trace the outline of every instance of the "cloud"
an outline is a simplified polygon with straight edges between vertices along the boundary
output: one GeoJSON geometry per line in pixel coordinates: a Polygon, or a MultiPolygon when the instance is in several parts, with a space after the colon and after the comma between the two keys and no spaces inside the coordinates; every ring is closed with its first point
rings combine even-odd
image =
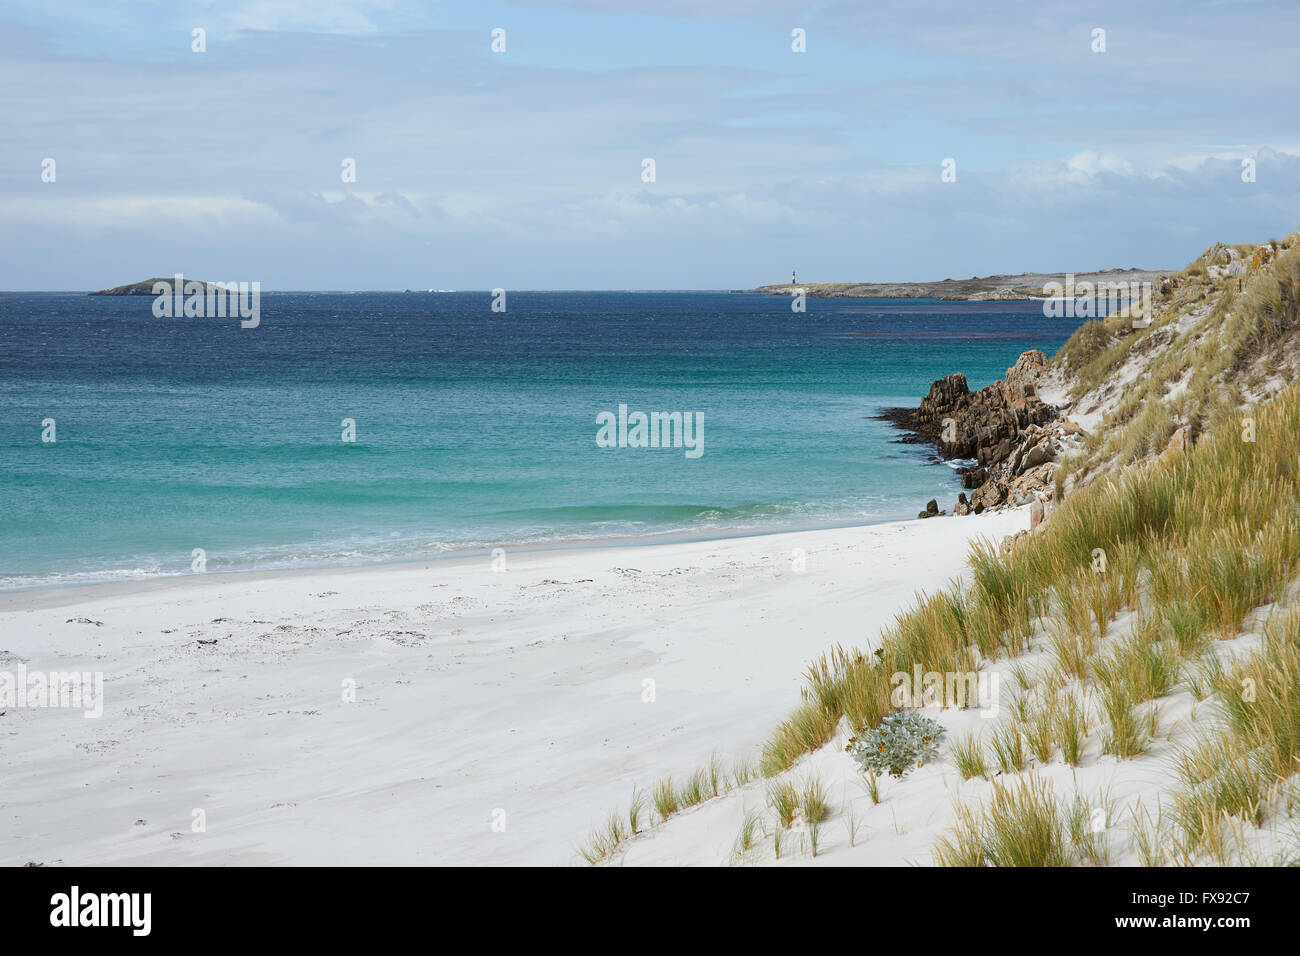
{"type": "Polygon", "coordinates": [[[739,287],[786,276],[792,259],[812,279],[898,279],[1118,265],[1179,266],[1217,238],[1245,241],[1294,228],[1300,194],[1299,133],[1281,105],[1296,98],[1300,79],[1276,66],[1287,57],[1289,12],[1253,4],[1234,13],[1195,2],[1150,45],[1160,12],[1133,14],[1125,5],[1022,7],[994,14],[944,2],[921,18],[890,2],[869,11],[835,2],[797,10],[810,32],[809,54],[788,53],[785,5],[725,3],[704,10],[628,4],[599,13],[579,4],[564,28],[584,31],[548,60],[546,23],[512,18],[554,11],[523,3],[490,9],[512,23],[512,54],[492,55],[481,28],[396,29],[412,9],[406,3],[334,2],[316,6],[252,1],[207,9],[231,37],[194,56],[185,44],[125,53],[107,24],[97,47],[69,48],[72,27],[32,19],[0,40],[0,126],[0,287],[102,286],[168,270],[179,257],[191,274],[255,275],[269,287],[739,287]],[[703,58],[685,62],[644,19],[620,31],[617,18],[645,14],[703,58]],[[1085,41],[1092,23],[1107,23],[1109,52],[1094,56],[1085,41]],[[958,160],[958,182],[941,183],[939,163],[950,155],[958,160]],[[1258,156],[1257,182],[1240,182],[1240,159],[1258,156]],[[43,157],[58,159],[57,183],[40,182],[43,157]],[[634,65],[608,65],[634,45],[643,53],[634,65]],[[340,180],[342,159],[357,161],[357,183],[340,180]],[[645,157],[656,159],[657,182],[640,181],[645,157]],[[442,281],[423,281],[434,260],[442,281]]]}

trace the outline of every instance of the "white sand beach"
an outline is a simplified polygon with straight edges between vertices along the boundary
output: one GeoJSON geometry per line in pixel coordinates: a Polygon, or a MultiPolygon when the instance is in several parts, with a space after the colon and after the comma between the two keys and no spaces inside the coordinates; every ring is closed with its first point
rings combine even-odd
{"type": "MultiPolygon", "coordinates": [[[[80,710],[10,707],[0,719],[0,743],[6,767],[0,787],[0,864],[571,864],[580,839],[638,787],[697,768],[715,751],[725,760],[756,757],[761,742],[798,702],[801,671],[819,654],[836,643],[868,647],[918,590],[935,590],[962,571],[971,538],[999,539],[1029,525],[1020,511],[699,542],[508,553],[506,571],[493,571],[488,556],[353,570],[195,576],[143,584],[25,592],[0,596],[0,671],[102,671],[104,715],[88,719],[80,710]]],[[[683,817],[676,830],[634,844],[626,862],[724,862],[715,851],[736,838],[725,797],[683,817]]]]}

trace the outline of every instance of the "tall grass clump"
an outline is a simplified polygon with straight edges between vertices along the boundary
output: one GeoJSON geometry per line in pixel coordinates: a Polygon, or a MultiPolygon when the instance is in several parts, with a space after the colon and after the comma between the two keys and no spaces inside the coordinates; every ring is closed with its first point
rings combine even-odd
{"type": "Polygon", "coordinates": [[[955,767],[965,780],[986,776],[988,768],[986,763],[983,745],[978,735],[972,734],[961,739],[952,742],[949,749],[949,754],[955,767]]]}
{"type": "Polygon", "coordinates": [[[1130,636],[1118,644],[1110,654],[1093,662],[1092,671],[1104,695],[1139,703],[1167,695],[1179,680],[1180,660],[1175,644],[1150,640],[1151,631],[1148,623],[1138,625],[1130,636]]]}
{"type": "Polygon", "coordinates": [[[801,806],[800,793],[792,782],[782,781],[769,785],[767,795],[767,803],[776,813],[779,824],[782,828],[789,828],[794,821],[795,817],[801,806]]]}
{"type": "Polygon", "coordinates": [[[1086,706],[1073,691],[1066,691],[1063,702],[1059,703],[1056,712],[1056,731],[1063,758],[1069,766],[1076,767],[1080,764],[1087,737],[1090,730],[1086,706]]]}
{"type": "Polygon", "coordinates": [[[756,845],[761,826],[762,816],[761,811],[754,809],[745,810],[742,820],[741,827],[734,845],[733,857],[739,859],[756,845]]]}
{"type": "Polygon", "coordinates": [[[671,777],[662,780],[657,783],[652,793],[651,802],[661,822],[677,812],[680,807],[678,793],[673,784],[671,777]]]}
{"type": "Polygon", "coordinates": [[[956,821],[951,831],[937,841],[933,856],[939,866],[1067,866],[1073,861],[1068,813],[1046,780],[1032,776],[1008,783],[994,782],[992,795],[987,805],[977,811],[959,807],[956,821]]]}
{"type": "Polygon", "coordinates": [[[1013,721],[1003,721],[993,732],[991,742],[994,758],[1001,772],[1006,773],[1022,771],[1026,764],[1026,758],[1023,736],[1018,726],[1013,721]]]}

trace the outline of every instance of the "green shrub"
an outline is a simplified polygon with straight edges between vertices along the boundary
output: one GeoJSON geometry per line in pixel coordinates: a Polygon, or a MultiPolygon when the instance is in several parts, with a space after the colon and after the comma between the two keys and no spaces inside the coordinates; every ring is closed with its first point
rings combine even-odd
{"type": "Polygon", "coordinates": [[[901,712],[887,716],[875,727],[850,739],[850,751],[864,772],[872,774],[888,771],[893,777],[902,777],[910,770],[923,764],[937,754],[938,742],[944,732],[940,723],[913,712],[901,712]]]}

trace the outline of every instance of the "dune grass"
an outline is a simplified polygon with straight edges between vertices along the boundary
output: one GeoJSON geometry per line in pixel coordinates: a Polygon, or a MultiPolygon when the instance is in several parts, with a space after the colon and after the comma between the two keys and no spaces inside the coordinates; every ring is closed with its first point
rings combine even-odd
{"type": "Polygon", "coordinates": [[[589,863],[594,864],[609,857],[628,836],[622,816],[616,812],[610,816],[604,826],[594,831],[578,848],[579,854],[589,863]]]}
{"type": "Polygon", "coordinates": [[[776,814],[778,822],[781,828],[789,828],[795,820],[796,815],[800,810],[800,794],[793,783],[788,780],[769,784],[767,792],[767,802],[776,814]]]}
{"type": "Polygon", "coordinates": [[[1081,702],[1076,694],[1071,690],[1065,693],[1056,710],[1056,735],[1065,763],[1073,767],[1079,766],[1090,729],[1087,706],[1081,702]]]}
{"type": "Polygon", "coordinates": [[[652,804],[661,822],[676,813],[680,807],[679,796],[678,792],[674,785],[671,776],[658,782],[652,792],[652,804]]]}
{"type": "Polygon", "coordinates": [[[710,775],[708,769],[699,769],[692,773],[677,794],[677,804],[682,809],[692,807],[702,802],[711,795],[710,775]]]}
{"type": "Polygon", "coordinates": [[[1234,823],[1260,826],[1270,801],[1300,770],[1300,610],[1294,608],[1273,618],[1266,626],[1261,648],[1228,668],[1220,667],[1210,679],[1217,720],[1214,730],[1180,755],[1177,763],[1180,785],[1175,793],[1174,810],[1182,846],[1189,851],[1198,850],[1226,865],[1230,860],[1223,830],[1234,823]]]}
{"type": "Polygon", "coordinates": [[[762,812],[752,808],[744,812],[740,830],[734,845],[733,858],[740,859],[757,844],[762,825],[762,812]]]}
{"type": "Polygon", "coordinates": [[[949,753],[954,765],[965,781],[977,777],[983,778],[987,775],[988,769],[985,757],[984,747],[978,735],[972,734],[951,743],[949,753]]]}
{"type": "Polygon", "coordinates": [[[957,806],[955,823],[949,832],[937,840],[933,853],[934,861],[941,866],[1062,866],[1070,864],[1069,822],[1066,810],[1046,781],[1032,776],[1007,783],[995,780],[992,794],[987,804],[977,809],[966,805],[957,806]]]}

